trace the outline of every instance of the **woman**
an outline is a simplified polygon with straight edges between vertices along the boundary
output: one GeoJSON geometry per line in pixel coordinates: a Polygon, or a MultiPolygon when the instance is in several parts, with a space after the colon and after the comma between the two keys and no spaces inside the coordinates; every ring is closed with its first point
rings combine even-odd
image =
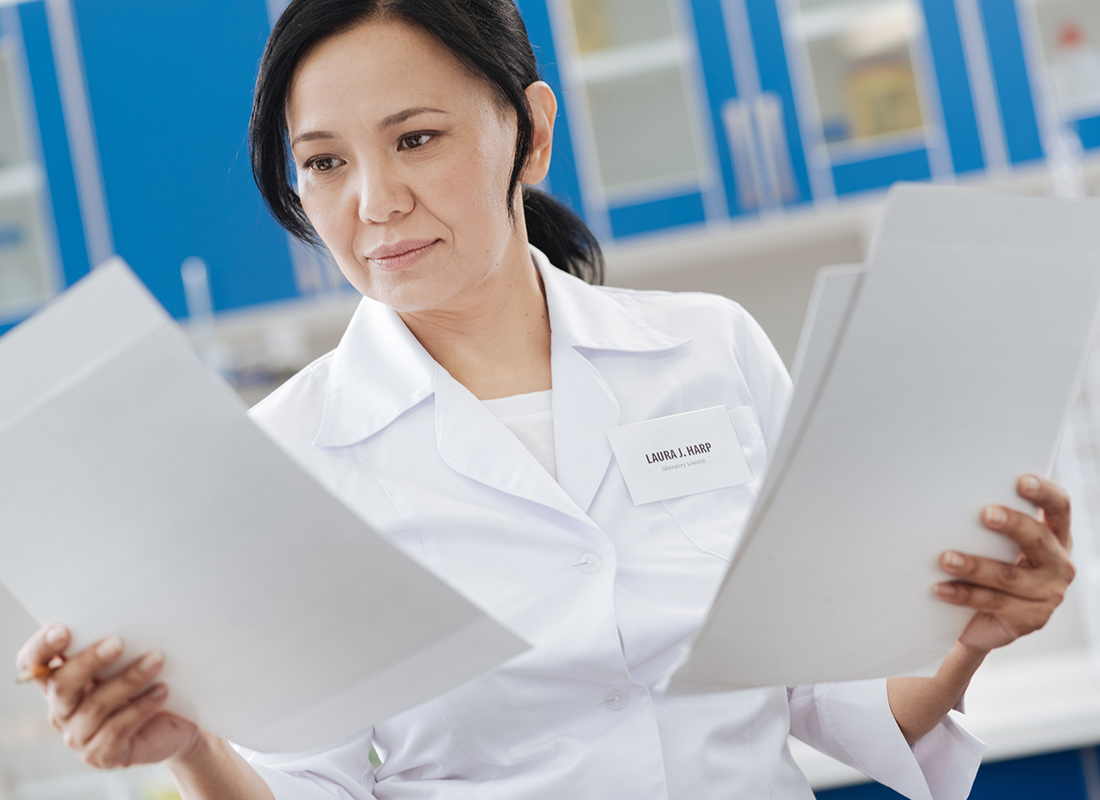
{"type": "MultiPolygon", "coordinates": [[[[160,709],[168,688],[154,683],[162,658],[149,653],[111,680],[95,680],[101,668],[122,658],[122,643],[113,637],[75,655],[42,682],[52,721],[82,758],[100,768],[166,760],[185,798],[550,797],[813,797],[786,748],[789,731],[914,798],[965,798],[980,757],[981,746],[948,717],[986,653],[1045,623],[1070,582],[1068,500],[1058,487],[1027,476],[1019,491],[1039,508],[1038,519],[997,507],[985,509],[985,525],[1017,541],[1024,553],[1014,566],[954,553],[943,554],[942,599],[979,611],[935,677],[669,698],[658,693],[708,609],[754,499],[791,390],[786,373],[765,335],[737,305],[718,297],[594,289],[573,275],[599,282],[599,248],[577,219],[528,186],[546,177],[557,101],[538,75],[522,23],[510,0],[295,0],[274,28],[260,72],[252,128],[254,166],[260,188],[279,221],[301,239],[320,238],[364,299],[338,349],[314,363],[253,411],[256,421],[371,524],[535,645],[497,670],[320,754],[276,756],[245,752],[160,709]],[[755,478],[742,485],[635,506],[605,436],[608,428],[723,405],[755,478]],[[369,765],[372,742],[383,764],[369,765]]],[[[65,650],[69,633],[58,625],[37,633],[19,655],[22,668],[45,664],[65,650]]]]}

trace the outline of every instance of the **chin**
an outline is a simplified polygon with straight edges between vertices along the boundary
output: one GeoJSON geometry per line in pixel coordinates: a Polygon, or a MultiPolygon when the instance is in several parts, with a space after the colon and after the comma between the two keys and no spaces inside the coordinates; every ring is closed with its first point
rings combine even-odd
{"type": "Polygon", "coordinates": [[[427,287],[409,286],[381,287],[374,285],[368,292],[360,289],[361,293],[399,313],[416,313],[428,311],[440,307],[447,299],[439,292],[431,292],[427,287]]]}

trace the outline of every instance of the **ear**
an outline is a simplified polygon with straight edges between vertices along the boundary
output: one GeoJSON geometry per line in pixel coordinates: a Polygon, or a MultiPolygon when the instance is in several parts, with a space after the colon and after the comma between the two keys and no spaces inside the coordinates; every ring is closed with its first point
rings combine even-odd
{"type": "Polygon", "coordinates": [[[553,138],[553,130],[557,109],[557,100],[551,88],[545,82],[539,81],[527,86],[526,93],[533,125],[533,136],[532,147],[526,164],[520,175],[520,181],[525,184],[533,185],[542,181],[548,173],[551,158],[553,138]]]}

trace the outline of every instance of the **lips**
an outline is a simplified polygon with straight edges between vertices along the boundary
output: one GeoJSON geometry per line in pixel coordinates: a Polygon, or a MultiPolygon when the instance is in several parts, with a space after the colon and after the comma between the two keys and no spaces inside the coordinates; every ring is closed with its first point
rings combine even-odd
{"type": "Polygon", "coordinates": [[[379,267],[383,269],[400,269],[410,265],[427,253],[437,240],[422,239],[424,240],[404,240],[396,243],[379,245],[366,256],[379,267]]]}

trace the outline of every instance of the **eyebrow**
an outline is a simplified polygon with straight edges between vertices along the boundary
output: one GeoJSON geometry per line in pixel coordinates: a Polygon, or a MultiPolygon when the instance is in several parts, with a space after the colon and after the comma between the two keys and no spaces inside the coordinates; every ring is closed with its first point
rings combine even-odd
{"type": "MultiPolygon", "coordinates": [[[[427,107],[415,107],[398,112],[383,119],[377,128],[382,130],[402,124],[414,117],[428,113],[434,113],[447,114],[448,112],[438,109],[427,107]]],[[[307,131],[295,137],[291,143],[292,147],[302,142],[306,142],[322,140],[331,140],[339,138],[336,134],[328,131],[307,131]]]]}
{"type": "Polygon", "coordinates": [[[415,107],[394,114],[386,118],[380,123],[379,128],[383,129],[399,125],[416,116],[427,113],[434,113],[445,114],[449,113],[440,109],[425,107],[415,107]]]}

